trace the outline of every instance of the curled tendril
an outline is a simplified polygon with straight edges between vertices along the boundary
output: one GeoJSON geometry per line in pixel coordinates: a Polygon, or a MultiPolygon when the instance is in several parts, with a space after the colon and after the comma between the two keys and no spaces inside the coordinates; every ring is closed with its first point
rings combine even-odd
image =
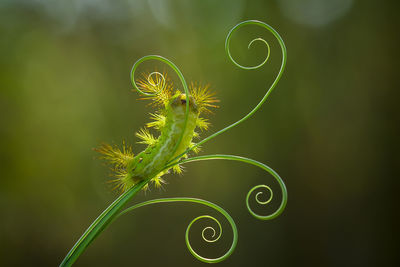
{"type": "Polygon", "coordinates": [[[271,188],[269,186],[265,185],[258,185],[251,188],[246,197],[246,205],[248,210],[252,215],[258,219],[260,219],[264,220],[268,219],[268,216],[262,216],[255,213],[251,208],[249,203],[249,199],[252,193],[253,192],[258,189],[260,188],[264,188],[268,190],[270,194],[270,196],[267,200],[263,201],[259,199],[259,196],[265,193],[261,191],[261,192],[256,193],[255,198],[256,202],[261,205],[266,205],[272,201],[273,196],[273,192],[271,188]]]}
{"type": "MultiPolygon", "coordinates": [[[[264,185],[261,185],[254,187],[252,190],[257,188],[264,187],[268,189],[270,193],[270,198],[268,200],[264,201],[259,200],[259,196],[263,194],[263,192],[259,192],[257,193],[255,198],[257,202],[258,203],[263,205],[267,204],[271,201],[273,197],[273,193],[272,189],[268,186],[264,185]]],[[[250,190],[249,193],[251,192],[250,190]]]]}
{"type": "Polygon", "coordinates": [[[207,215],[198,216],[192,220],[189,224],[186,229],[185,238],[185,242],[190,253],[196,258],[201,261],[208,263],[216,263],[224,260],[232,254],[237,244],[238,235],[237,228],[232,218],[224,209],[213,203],[202,199],[192,198],[179,197],[177,198],[167,198],[155,199],[139,203],[130,207],[119,213],[116,217],[117,218],[122,215],[134,210],[134,209],[148,205],[160,203],[177,202],[189,202],[201,204],[210,207],[223,215],[227,220],[231,226],[233,234],[233,240],[231,246],[227,252],[223,255],[219,257],[215,258],[207,258],[200,255],[196,252],[191,245],[189,238],[189,233],[192,226],[195,222],[201,219],[211,219],[218,225],[219,233],[216,237],[216,232],[214,228],[210,226],[205,227],[202,231],[201,234],[203,240],[209,243],[215,242],[219,240],[222,235],[222,227],[219,221],[215,218],[211,216],[207,215]],[[208,230],[212,230],[212,239],[206,238],[205,233],[208,230]]]}
{"type": "Polygon", "coordinates": [[[268,220],[273,219],[280,215],[283,211],[286,205],[287,201],[287,190],[285,185],[282,179],[273,169],[266,165],[260,162],[247,158],[239,156],[231,155],[216,154],[212,155],[199,156],[186,159],[181,161],[180,164],[183,164],[191,162],[209,160],[223,160],[238,161],[256,166],[266,171],[274,177],[280,187],[282,196],[280,205],[277,210],[270,214],[265,216],[256,214],[250,207],[249,203],[249,199],[252,192],[257,189],[262,188],[267,189],[270,193],[270,197],[265,201],[261,201],[258,197],[263,193],[261,192],[256,193],[256,202],[260,204],[265,205],[271,202],[273,197],[273,191],[269,186],[265,185],[258,185],[250,189],[246,197],[246,205],[250,214],[256,218],[262,220],[268,220]]]}
{"type": "MultiPolygon", "coordinates": [[[[229,48],[230,40],[230,35],[228,35],[226,46],[227,46],[227,52],[228,56],[233,63],[240,68],[248,70],[256,69],[263,66],[268,60],[270,55],[270,46],[267,41],[262,38],[256,38],[250,41],[248,45],[248,49],[250,49],[253,43],[257,41],[259,41],[265,44],[267,48],[267,55],[263,62],[255,66],[245,66],[241,65],[235,61],[231,55],[229,48]]],[[[236,28],[232,29],[233,30],[236,28]]],[[[231,34],[232,30],[230,33],[231,34]]]]}
{"type": "Polygon", "coordinates": [[[200,216],[194,219],[192,222],[193,223],[198,220],[204,218],[208,218],[213,220],[218,224],[219,228],[219,233],[217,237],[215,237],[216,233],[215,229],[214,228],[210,226],[206,227],[202,230],[202,236],[203,240],[209,243],[217,242],[222,235],[222,229],[221,225],[218,220],[215,219],[215,218],[208,215],[202,215],[204,216],[200,216]],[[212,236],[210,236],[214,239],[209,239],[205,237],[205,233],[207,230],[211,230],[212,232],[212,236]]]}
{"type": "Polygon", "coordinates": [[[156,72],[156,71],[149,74],[147,79],[150,84],[155,87],[159,86],[161,82],[162,86],[159,91],[152,95],[160,94],[159,93],[165,88],[166,84],[166,81],[164,75],[159,72],[156,72]],[[158,75],[161,77],[161,81],[160,79],[156,84],[154,84],[152,79],[150,78],[154,75],[158,75]]]}
{"type": "MultiPolygon", "coordinates": [[[[157,199],[144,202],[135,205],[121,212],[124,205],[134,197],[153,177],[148,177],[148,179],[144,180],[133,186],[119,197],[108,207],[101,214],[89,227],[76,243],[64,259],[60,266],[71,266],[84,251],[91,242],[115,219],[121,215],[133,209],[150,204],[162,202],[172,202],[183,201],[200,203],[215,209],[227,218],[233,230],[233,241],[231,247],[223,256],[213,259],[209,259],[201,256],[194,251],[191,246],[189,240],[189,234],[190,226],[196,221],[202,218],[211,218],[216,221],[220,228],[220,236],[222,233],[222,229],[218,221],[213,217],[206,215],[200,216],[194,219],[188,226],[185,237],[187,247],[194,257],[204,262],[213,263],[222,261],[231,255],[237,244],[237,231],[235,223],[229,214],[224,210],[218,206],[210,202],[198,199],[188,198],[157,199]]],[[[267,56],[261,63],[255,66],[242,66],[233,59],[229,47],[231,38],[234,32],[240,28],[247,25],[255,25],[260,26],[268,30],[277,40],[281,48],[282,56],[282,62],[278,73],[275,79],[270,86],[263,97],[258,103],[250,112],[234,123],[216,132],[205,138],[181,154],[170,160],[162,171],[163,171],[179,163],[174,161],[190,151],[243,122],[253,115],[267,99],[279,81],[282,75],[286,64],[287,54],[285,45],[279,34],[270,26],[266,23],[254,20],[249,20],[240,23],[233,27],[226,38],[225,49],[228,57],[234,65],[242,69],[249,70],[260,68],[268,61],[270,53],[270,46],[264,39],[260,38],[253,39],[248,46],[249,50],[253,43],[257,41],[263,42],[267,48],[267,56]]],[[[256,219],[267,220],[275,218],[283,212],[287,202],[287,190],[283,181],[275,171],[266,165],[255,160],[243,157],[231,155],[221,155],[217,154],[194,157],[183,160],[178,164],[204,160],[220,159],[238,161],[254,165],[261,168],[271,174],[279,184],[282,194],[282,198],[279,208],[270,214],[265,216],[254,213],[249,206],[249,198],[252,192],[257,189],[263,187],[270,191],[270,199],[263,201],[259,200],[260,193],[256,193],[256,201],[260,204],[267,204],[272,200],[273,194],[271,188],[265,185],[259,185],[252,188],[248,193],[246,199],[246,204],[249,211],[256,219]]],[[[171,67],[178,76],[183,86],[186,96],[186,110],[185,127],[186,127],[189,108],[189,91],[185,80],[181,72],[172,62],[165,58],[157,55],[151,55],[140,58],[133,66],[131,72],[131,80],[134,87],[139,93],[148,96],[153,96],[157,94],[147,93],[140,90],[137,85],[134,79],[136,69],[142,62],[150,60],[156,60],[165,63],[171,67]]],[[[202,232],[203,239],[207,242],[214,242],[206,239],[204,234],[206,230],[212,229],[214,238],[215,234],[215,228],[206,227],[202,232]]],[[[184,134],[182,134],[176,146],[176,150],[184,134]]]]}
{"type": "Polygon", "coordinates": [[[240,23],[234,26],[228,34],[225,43],[225,50],[228,57],[234,65],[242,69],[248,70],[252,70],[257,69],[264,65],[268,61],[270,54],[270,47],[268,43],[262,38],[258,38],[254,39],[249,43],[248,48],[250,48],[253,43],[257,41],[263,42],[267,47],[268,51],[267,56],[262,63],[256,66],[252,66],[248,67],[238,64],[233,58],[230,51],[230,41],[233,34],[237,30],[244,26],[249,25],[255,25],[260,26],[266,29],[273,34],[273,35],[277,40],[281,48],[282,55],[282,59],[280,68],[278,73],[275,79],[270,86],[263,97],[253,109],[239,120],[231,124],[198,142],[194,145],[181,154],[174,158],[169,161],[170,163],[192,150],[196,147],[200,146],[219,135],[227,131],[243,122],[252,116],[262,105],[267,99],[270,94],[276,86],[280,79],[283,73],[284,69],[286,65],[287,58],[287,54],[286,47],[283,40],[279,34],[269,25],[263,22],[255,20],[249,20],[240,23]]]}

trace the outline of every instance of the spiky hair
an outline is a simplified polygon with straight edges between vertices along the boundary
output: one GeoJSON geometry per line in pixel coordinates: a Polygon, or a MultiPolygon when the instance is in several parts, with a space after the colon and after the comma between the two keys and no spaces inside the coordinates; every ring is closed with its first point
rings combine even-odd
{"type": "MultiPolygon", "coordinates": [[[[174,86],[171,80],[166,72],[161,73],[159,72],[146,73],[142,73],[141,77],[136,80],[137,84],[140,90],[149,95],[140,98],[146,100],[151,100],[153,105],[161,108],[167,105],[169,101],[174,94],[173,92],[174,86]]],[[[219,107],[215,104],[220,101],[215,97],[215,92],[212,91],[209,84],[203,85],[199,83],[191,82],[189,86],[189,93],[194,99],[198,108],[200,113],[209,113],[211,112],[210,108],[216,108],[219,107]]],[[[177,91],[179,93],[181,92],[177,91]]]]}
{"type": "Polygon", "coordinates": [[[189,87],[189,90],[190,94],[195,100],[200,113],[209,113],[211,112],[210,108],[217,108],[218,106],[214,104],[219,102],[219,101],[215,96],[215,92],[214,92],[210,90],[210,86],[209,84],[203,85],[196,83],[192,82],[189,87]]]}
{"type": "Polygon", "coordinates": [[[164,73],[154,72],[150,73],[146,72],[147,73],[142,73],[141,77],[136,81],[138,86],[141,91],[150,95],[140,98],[146,100],[151,100],[153,105],[159,107],[163,107],[167,105],[169,101],[173,94],[173,85],[169,77],[165,71],[164,73]]]}

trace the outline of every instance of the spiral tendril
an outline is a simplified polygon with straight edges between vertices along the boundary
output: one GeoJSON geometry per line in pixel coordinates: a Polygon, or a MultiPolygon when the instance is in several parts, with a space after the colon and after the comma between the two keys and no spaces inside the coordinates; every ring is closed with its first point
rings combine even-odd
{"type": "Polygon", "coordinates": [[[208,263],[216,263],[224,260],[232,254],[237,244],[238,234],[236,225],[231,217],[224,209],[217,205],[211,202],[202,199],[181,197],[177,197],[175,198],[167,198],[155,199],[139,203],[128,208],[118,214],[115,219],[122,215],[132,211],[137,208],[152,204],[174,202],[190,202],[204,205],[210,207],[218,212],[224,216],[229,223],[232,229],[233,235],[233,240],[231,246],[227,252],[223,255],[219,257],[215,258],[210,258],[204,257],[198,254],[193,248],[190,242],[189,237],[190,230],[193,224],[197,221],[201,219],[210,219],[214,221],[218,226],[219,230],[219,234],[215,237],[216,233],[215,229],[209,225],[202,230],[201,235],[203,240],[209,243],[215,242],[219,240],[222,235],[222,227],[220,222],[215,218],[209,215],[205,215],[199,216],[193,219],[189,224],[186,229],[185,238],[185,242],[190,253],[196,258],[201,261],[208,263]],[[205,236],[205,232],[209,229],[212,231],[212,235],[213,239],[209,239],[205,236]]]}
{"type": "Polygon", "coordinates": [[[222,234],[222,228],[218,220],[217,220],[213,217],[206,215],[202,215],[204,216],[200,216],[195,219],[196,220],[203,218],[209,218],[213,220],[218,224],[219,228],[219,235],[215,238],[216,232],[214,228],[210,226],[206,227],[202,230],[202,236],[203,240],[209,243],[212,243],[218,241],[222,234]],[[212,235],[211,237],[215,239],[210,239],[209,239],[205,237],[205,233],[207,230],[211,230],[212,231],[212,235]]]}
{"type": "Polygon", "coordinates": [[[165,88],[166,84],[166,81],[164,75],[159,72],[156,71],[149,74],[147,79],[150,84],[155,87],[158,87],[160,84],[161,82],[162,86],[161,89],[157,92],[154,94],[158,94],[165,88]],[[161,80],[158,80],[156,84],[153,83],[153,79],[150,78],[154,75],[159,75],[161,78],[161,80]]]}
{"type": "Polygon", "coordinates": [[[254,66],[247,67],[239,64],[234,60],[231,54],[230,49],[230,43],[232,35],[235,31],[242,27],[246,25],[255,25],[260,26],[266,29],[273,34],[273,35],[277,40],[281,48],[282,55],[282,59],[280,68],[278,73],[275,79],[270,86],[263,97],[253,109],[239,120],[214,133],[198,142],[193,146],[187,149],[186,151],[172,159],[168,162],[170,163],[184,155],[198,146],[200,146],[212,139],[236,126],[240,124],[251,117],[262,105],[267,99],[270,94],[276,86],[280,79],[283,73],[284,69],[286,65],[287,58],[287,54],[286,47],[283,40],[279,34],[269,25],[263,22],[255,20],[249,20],[240,23],[234,26],[228,34],[225,43],[225,50],[228,57],[234,65],[242,69],[247,70],[252,70],[257,69],[261,67],[268,61],[270,53],[270,47],[268,43],[264,39],[260,38],[253,39],[248,46],[249,49],[254,41],[262,41],[267,47],[268,51],[267,56],[261,64],[254,66]]]}
{"type": "Polygon", "coordinates": [[[270,54],[270,46],[268,42],[265,39],[261,38],[256,38],[250,41],[248,45],[248,49],[250,49],[253,43],[257,41],[260,41],[266,45],[267,49],[267,55],[265,59],[259,64],[255,66],[244,66],[236,62],[231,55],[229,47],[230,41],[230,35],[228,35],[229,41],[227,38],[227,44],[226,42],[228,56],[233,63],[240,68],[248,70],[257,69],[261,67],[268,61],[270,54]]]}
{"type": "Polygon", "coordinates": [[[265,188],[270,192],[270,196],[268,200],[264,201],[259,200],[257,196],[259,196],[263,192],[256,193],[256,202],[260,204],[265,205],[271,202],[273,198],[273,191],[269,186],[265,185],[258,185],[250,189],[246,197],[246,205],[249,212],[252,215],[256,218],[262,220],[268,220],[273,219],[280,215],[286,207],[287,199],[287,190],[285,185],[282,179],[273,169],[266,165],[260,162],[247,158],[239,156],[231,155],[216,154],[212,155],[199,156],[186,159],[181,161],[180,164],[183,164],[191,162],[209,160],[223,160],[238,161],[256,166],[266,171],[274,177],[276,182],[278,183],[282,194],[280,206],[272,213],[268,215],[260,215],[256,213],[250,208],[249,201],[250,196],[253,191],[259,188],[265,188]]]}
{"type": "Polygon", "coordinates": [[[253,187],[249,192],[249,194],[256,189],[261,187],[265,188],[269,191],[270,195],[269,199],[265,200],[266,201],[261,201],[259,198],[259,196],[263,194],[263,192],[258,192],[255,197],[256,200],[258,204],[265,205],[272,201],[273,196],[273,192],[271,188],[269,186],[263,185],[258,185],[260,186],[253,187]]]}
{"type": "Polygon", "coordinates": [[[261,205],[266,205],[271,202],[271,201],[273,198],[273,192],[271,188],[269,186],[265,185],[257,185],[250,189],[247,195],[246,196],[246,205],[248,210],[252,215],[258,219],[267,220],[268,218],[268,216],[262,216],[257,214],[251,209],[249,201],[251,194],[256,190],[260,188],[265,188],[269,191],[270,195],[270,196],[267,200],[263,201],[259,199],[259,196],[265,193],[261,191],[261,192],[256,193],[255,198],[256,202],[261,205]]]}
{"type": "MultiPolygon", "coordinates": [[[[209,229],[213,232],[212,237],[215,237],[215,229],[211,227],[207,227],[203,229],[202,234],[203,239],[207,242],[216,242],[222,233],[222,228],[218,220],[208,215],[200,216],[191,221],[186,231],[185,240],[190,253],[196,258],[201,261],[209,263],[214,263],[222,261],[231,255],[237,244],[237,228],[231,216],[224,210],[215,204],[204,200],[191,198],[181,198],[159,199],[151,200],[139,203],[121,212],[124,205],[154,177],[148,177],[148,178],[133,186],[119,197],[108,207],[99,216],[89,227],[76,243],[64,259],[60,266],[71,266],[93,240],[115,219],[125,213],[139,207],[151,204],[163,202],[175,202],[182,201],[199,203],[210,207],[221,213],[228,221],[232,227],[233,235],[233,241],[231,247],[223,256],[212,259],[206,258],[201,256],[194,251],[189,241],[189,231],[192,224],[196,221],[202,218],[208,218],[215,221],[219,225],[220,231],[216,239],[207,239],[204,232],[209,229]]],[[[277,40],[280,46],[282,54],[282,62],[278,73],[275,79],[270,86],[263,97],[251,111],[233,124],[229,125],[205,138],[168,162],[161,172],[179,163],[175,161],[190,151],[243,122],[253,115],[267,99],[279,81],[282,75],[286,64],[287,56],[286,48],[284,42],[278,33],[269,24],[255,20],[249,20],[240,23],[233,27],[227,36],[225,44],[226,53],[228,57],[234,65],[242,69],[249,70],[257,69],[261,67],[268,61],[270,54],[270,46],[264,39],[260,38],[253,39],[248,45],[249,50],[253,43],[257,41],[263,42],[267,48],[267,56],[261,63],[255,66],[245,66],[241,65],[234,60],[230,51],[230,41],[233,33],[240,28],[247,25],[255,25],[260,26],[268,30],[277,40]]],[[[246,197],[246,204],[249,212],[256,218],[262,220],[267,220],[274,219],[282,213],[287,203],[287,190],[283,181],[275,171],[266,165],[252,159],[238,156],[217,154],[194,157],[185,159],[179,162],[181,164],[197,161],[219,159],[238,161],[254,165],[263,169],[273,176],[278,183],[280,187],[282,195],[280,206],[273,213],[264,216],[259,215],[252,211],[249,205],[249,198],[252,192],[259,188],[266,188],[270,193],[270,198],[264,202],[259,199],[261,192],[257,193],[255,197],[258,204],[267,204],[273,199],[273,193],[271,188],[265,185],[258,185],[250,189],[246,197]]],[[[150,55],[140,58],[133,66],[131,72],[131,81],[133,86],[140,94],[148,96],[153,96],[158,93],[147,93],[140,90],[135,81],[135,72],[138,66],[145,61],[154,60],[165,63],[171,67],[178,76],[183,86],[186,96],[186,114],[184,127],[186,127],[189,108],[189,91],[185,80],[180,70],[172,62],[165,58],[157,55],[150,55]]],[[[184,130],[175,148],[175,152],[178,147],[183,137],[184,130]]]]}

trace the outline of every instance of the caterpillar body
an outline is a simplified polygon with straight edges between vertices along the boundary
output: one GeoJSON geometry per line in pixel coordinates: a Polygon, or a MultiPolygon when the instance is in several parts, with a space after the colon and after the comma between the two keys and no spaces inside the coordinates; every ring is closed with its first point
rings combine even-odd
{"type": "MultiPolygon", "coordinates": [[[[142,91],[151,95],[143,98],[151,100],[153,104],[159,108],[157,112],[151,115],[153,121],[147,124],[145,128],[136,133],[136,136],[141,139],[140,143],[148,145],[146,149],[136,155],[133,154],[132,148],[124,143],[122,150],[117,147],[104,143],[95,150],[102,154],[102,158],[108,161],[111,165],[116,179],[112,180],[121,191],[125,191],[141,181],[154,176],[152,180],[156,187],[159,187],[165,182],[161,177],[170,170],[164,168],[172,158],[175,162],[179,161],[182,157],[187,157],[185,151],[195,145],[192,140],[199,135],[196,129],[205,130],[209,128],[209,121],[199,116],[203,113],[209,112],[209,108],[217,107],[214,103],[219,101],[214,97],[214,93],[210,91],[208,86],[199,86],[192,83],[189,89],[190,94],[187,99],[187,95],[179,91],[173,92],[174,86],[165,74],[154,72],[148,75],[144,75],[137,83],[142,91]],[[149,132],[148,128],[154,128],[160,131],[160,135],[156,138],[149,132]],[[186,109],[187,101],[189,106],[187,117],[186,116],[186,109]]],[[[177,173],[182,173],[181,166],[178,164],[171,168],[177,173]]],[[[198,146],[193,149],[196,154],[199,150],[198,146]]],[[[144,187],[147,189],[148,185],[144,187]]]]}

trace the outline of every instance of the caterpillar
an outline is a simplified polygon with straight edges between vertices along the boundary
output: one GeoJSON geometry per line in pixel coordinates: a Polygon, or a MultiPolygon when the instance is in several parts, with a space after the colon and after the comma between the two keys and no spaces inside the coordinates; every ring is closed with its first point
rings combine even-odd
{"type": "MultiPolygon", "coordinates": [[[[182,168],[179,164],[167,169],[163,169],[172,158],[176,162],[187,157],[186,150],[193,147],[193,152],[198,153],[200,149],[192,140],[200,135],[197,129],[201,131],[209,129],[210,124],[207,119],[201,117],[203,114],[210,113],[210,108],[216,108],[215,103],[219,102],[214,93],[209,89],[209,85],[202,86],[192,82],[189,88],[189,95],[182,93],[178,90],[174,93],[174,84],[165,72],[162,74],[156,71],[149,74],[144,72],[141,77],[136,82],[142,92],[148,95],[140,99],[150,100],[152,105],[158,109],[155,113],[150,113],[152,121],[148,123],[135,134],[140,139],[139,143],[147,145],[146,149],[136,155],[133,154],[132,147],[123,142],[122,149],[105,143],[103,143],[95,150],[101,154],[101,158],[105,160],[111,165],[115,178],[111,182],[116,184],[114,188],[124,192],[141,181],[151,177],[155,187],[161,187],[165,182],[162,176],[167,173],[172,169],[175,173],[182,174],[182,168]],[[149,128],[153,128],[161,132],[157,138],[149,132],[149,128]],[[187,102],[189,107],[187,117],[186,112],[187,102]]],[[[148,183],[143,189],[148,189],[148,183]]]]}

